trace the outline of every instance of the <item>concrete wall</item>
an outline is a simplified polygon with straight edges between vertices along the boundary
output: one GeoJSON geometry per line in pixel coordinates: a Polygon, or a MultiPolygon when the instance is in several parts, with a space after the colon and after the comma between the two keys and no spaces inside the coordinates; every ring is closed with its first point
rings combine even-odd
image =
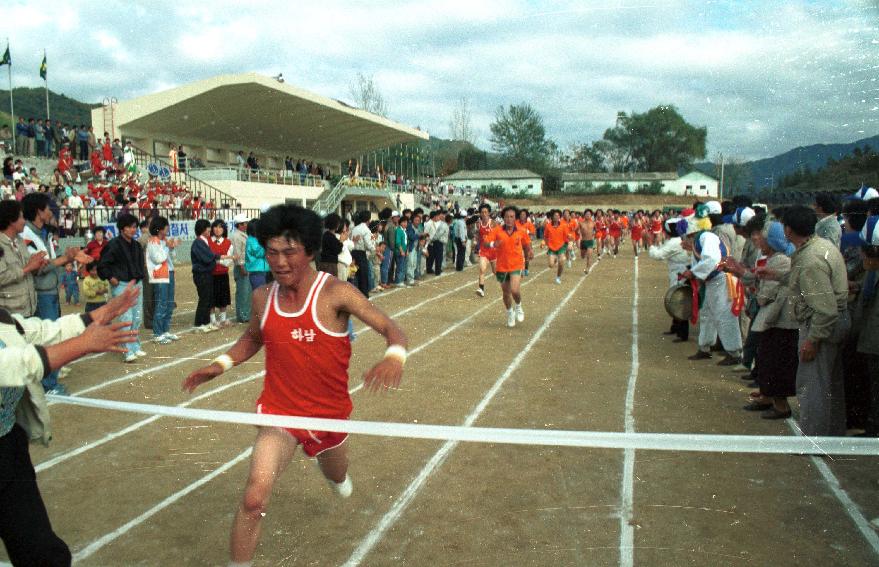
{"type": "Polygon", "coordinates": [[[310,206],[313,201],[317,199],[323,191],[323,187],[309,187],[234,181],[213,181],[209,183],[219,190],[230,195],[240,202],[243,208],[260,208],[265,205],[272,205],[290,202],[304,206],[310,206]]]}

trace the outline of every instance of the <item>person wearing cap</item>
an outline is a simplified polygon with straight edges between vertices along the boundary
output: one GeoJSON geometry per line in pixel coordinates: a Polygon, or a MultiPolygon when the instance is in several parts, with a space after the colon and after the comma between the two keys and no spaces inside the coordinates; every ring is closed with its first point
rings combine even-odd
{"type": "Polygon", "coordinates": [[[837,216],[840,208],[838,199],[833,195],[829,193],[821,193],[815,196],[814,209],[819,220],[818,221],[815,228],[815,235],[828,240],[833,243],[836,247],[840,246],[841,235],[842,231],[837,216]]]}
{"type": "Polygon", "coordinates": [[[696,218],[701,212],[704,216],[707,211],[697,208],[696,216],[683,219],[678,225],[678,233],[683,235],[682,246],[692,252],[691,268],[683,273],[682,277],[692,279],[699,292],[699,332],[697,353],[689,357],[690,360],[703,360],[712,358],[710,350],[719,337],[726,356],[718,365],[731,366],[741,363],[742,337],[731,291],[737,289],[736,280],[731,274],[724,274],[721,270],[723,260],[728,254],[728,249],[715,232],[706,229],[705,219],[696,218]]]}
{"type": "Polygon", "coordinates": [[[848,282],[845,262],[838,248],[826,239],[815,237],[816,214],[810,207],[793,206],[784,211],[783,222],[786,237],[796,249],[791,258],[791,270],[788,283],[796,317],[799,322],[799,363],[796,379],[796,387],[800,408],[800,429],[807,436],[840,436],[845,434],[846,424],[843,375],[840,345],[849,332],[850,320],[847,308],[848,282]]]}
{"type": "Polygon", "coordinates": [[[232,224],[234,231],[230,234],[229,238],[235,251],[241,251],[236,254],[233,266],[233,275],[235,283],[235,306],[236,320],[240,323],[245,323],[249,321],[251,308],[251,298],[252,290],[245,264],[246,256],[247,240],[247,228],[250,220],[246,214],[239,213],[233,217],[232,224]]]}

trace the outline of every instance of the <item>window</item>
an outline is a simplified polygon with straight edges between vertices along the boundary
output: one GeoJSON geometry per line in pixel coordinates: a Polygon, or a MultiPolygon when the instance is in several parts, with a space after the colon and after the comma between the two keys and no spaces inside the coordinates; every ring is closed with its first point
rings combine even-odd
{"type": "Polygon", "coordinates": [[[707,186],[705,185],[700,185],[700,190],[705,191],[707,190],[707,186]]]}
{"type": "Polygon", "coordinates": [[[512,185],[512,189],[518,189],[518,186],[516,185],[512,185]]]}
{"type": "Polygon", "coordinates": [[[533,189],[534,185],[533,187],[533,184],[530,184],[528,185],[527,186],[528,189],[533,189]]]}

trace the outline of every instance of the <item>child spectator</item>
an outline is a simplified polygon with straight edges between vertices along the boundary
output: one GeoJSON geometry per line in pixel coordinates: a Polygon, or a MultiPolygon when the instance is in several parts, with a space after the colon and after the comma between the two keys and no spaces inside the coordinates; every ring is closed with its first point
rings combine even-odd
{"type": "Polygon", "coordinates": [[[68,263],[65,267],[65,271],[60,280],[61,285],[65,291],[66,302],[69,306],[72,300],[73,305],[79,305],[79,288],[77,271],[74,268],[73,263],[68,263]]]}
{"type": "Polygon", "coordinates": [[[218,219],[211,224],[211,236],[209,244],[212,252],[221,258],[215,264],[212,272],[213,278],[213,307],[210,319],[213,326],[218,328],[230,326],[232,322],[227,319],[227,309],[231,303],[231,293],[228,272],[233,263],[232,255],[236,252],[231,249],[231,242],[228,238],[227,228],[224,220],[218,219]]]}
{"type": "Polygon", "coordinates": [[[86,265],[87,274],[82,283],[82,293],[85,304],[85,313],[89,313],[94,310],[99,308],[107,302],[110,290],[109,282],[100,279],[97,272],[97,262],[86,265]]]}

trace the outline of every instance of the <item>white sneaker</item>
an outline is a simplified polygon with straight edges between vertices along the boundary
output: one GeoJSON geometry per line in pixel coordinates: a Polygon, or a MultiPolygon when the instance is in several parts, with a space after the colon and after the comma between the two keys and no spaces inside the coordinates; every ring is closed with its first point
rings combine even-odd
{"type": "Polygon", "coordinates": [[[124,358],[124,363],[133,363],[137,361],[138,359],[137,355],[132,353],[133,354],[127,354],[124,358]]]}
{"type": "Polygon", "coordinates": [[[344,482],[338,483],[328,479],[328,483],[332,489],[338,496],[342,498],[346,498],[350,497],[353,491],[353,484],[351,481],[350,476],[346,475],[344,482]]]}
{"type": "Polygon", "coordinates": [[[477,288],[476,292],[480,297],[484,297],[485,295],[485,293],[483,289],[481,288],[477,288]]]}
{"type": "Polygon", "coordinates": [[[561,280],[560,277],[556,277],[555,279],[555,283],[557,284],[561,284],[561,280]]]}
{"type": "Polygon", "coordinates": [[[182,339],[178,336],[178,335],[170,333],[166,333],[166,337],[172,341],[178,341],[182,339]]]}
{"type": "Polygon", "coordinates": [[[511,328],[515,327],[516,321],[516,313],[515,309],[508,309],[507,326],[511,328]]]}
{"type": "Polygon", "coordinates": [[[567,262],[567,268],[571,268],[572,266],[572,262],[573,261],[569,260],[567,262]]]}
{"type": "Polygon", "coordinates": [[[216,327],[211,324],[207,324],[196,328],[201,332],[204,333],[208,333],[213,332],[218,330],[217,327],[216,327]]]}
{"type": "Polygon", "coordinates": [[[139,358],[146,357],[147,355],[148,354],[144,351],[139,349],[138,351],[134,353],[135,356],[139,358]]]}
{"type": "Polygon", "coordinates": [[[525,314],[521,304],[517,304],[515,308],[515,312],[517,321],[521,323],[525,320],[525,314]]]}

